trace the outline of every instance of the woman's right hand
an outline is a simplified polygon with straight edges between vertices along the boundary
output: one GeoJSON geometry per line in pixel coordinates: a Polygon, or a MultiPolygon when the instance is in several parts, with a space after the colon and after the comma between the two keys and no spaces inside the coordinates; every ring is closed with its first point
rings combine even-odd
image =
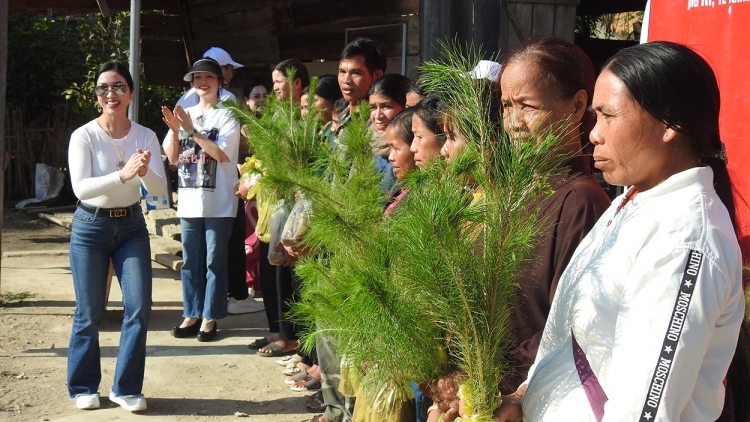
{"type": "Polygon", "coordinates": [[[170,130],[175,134],[179,133],[180,127],[180,122],[169,108],[165,106],[162,106],[163,121],[166,123],[170,130]]]}
{"type": "Polygon", "coordinates": [[[523,385],[515,392],[503,397],[501,405],[495,411],[493,415],[495,422],[519,422],[523,421],[522,403],[526,391],[527,385],[523,385]]]}
{"type": "Polygon", "coordinates": [[[141,173],[145,174],[147,170],[150,159],[150,151],[146,155],[142,150],[138,149],[136,153],[131,156],[120,171],[119,176],[121,181],[125,182],[132,179],[141,173]]]}

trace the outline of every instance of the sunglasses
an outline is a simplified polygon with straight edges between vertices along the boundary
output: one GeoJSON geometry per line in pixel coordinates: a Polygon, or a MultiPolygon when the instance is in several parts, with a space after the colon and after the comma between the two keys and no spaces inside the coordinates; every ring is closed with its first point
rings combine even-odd
{"type": "Polygon", "coordinates": [[[102,97],[106,96],[109,92],[113,92],[117,95],[123,95],[128,92],[128,88],[126,84],[120,82],[116,82],[109,86],[105,84],[97,85],[95,88],[95,92],[97,96],[102,97]]]}

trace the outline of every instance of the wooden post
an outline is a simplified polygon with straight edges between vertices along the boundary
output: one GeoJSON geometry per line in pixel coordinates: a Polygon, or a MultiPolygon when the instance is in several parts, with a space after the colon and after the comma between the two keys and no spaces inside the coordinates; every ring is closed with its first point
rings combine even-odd
{"type": "MultiPolygon", "coordinates": [[[[4,176],[5,170],[4,166],[5,148],[5,136],[4,132],[5,122],[6,98],[7,66],[8,44],[8,0],[0,0],[0,159],[0,256],[2,256],[2,230],[4,214],[4,176]]],[[[0,271],[2,268],[1,259],[0,261],[0,271]]],[[[0,292],[2,286],[0,280],[0,292]]]]}
{"type": "Polygon", "coordinates": [[[484,53],[484,59],[491,59],[497,56],[499,49],[499,42],[501,6],[502,0],[474,0],[473,17],[474,26],[473,30],[474,42],[477,46],[481,45],[484,53]]]}

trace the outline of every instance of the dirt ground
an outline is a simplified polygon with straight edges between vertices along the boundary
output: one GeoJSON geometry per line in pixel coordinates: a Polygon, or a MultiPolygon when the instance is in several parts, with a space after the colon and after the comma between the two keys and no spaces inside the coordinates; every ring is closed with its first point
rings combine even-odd
{"type": "MultiPolygon", "coordinates": [[[[295,422],[309,419],[314,415],[305,409],[305,393],[292,392],[283,382],[282,367],[275,364],[275,358],[259,357],[245,345],[268,332],[264,312],[229,317],[220,321],[218,342],[200,343],[193,339],[174,339],[168,331],[181,321],[182,306],[179,274],[154,262],[153,298],[154,302],[149,332],[144,390],[149,410],[136,415],[123,410],[105,398],[101,400],[102,409],[88,411],[77,410],[68,397],[65,382],[67,350],[75,303],[67,254],[69,230],[24,213],[5,208],[2,235],[2,252],[14,255],[2,260],[0,295],[7,300],[0,307],[0,421],[133,421],[147,419],[157,421],[226,421],[233,420],[295,422]],[[20,293],[28,293],[29,297],[18,301],[20,293]]],[[[100,330],[103,377],[99,392],[106,398],[112,382],[122,314],[120,289],[113,283],[108,310],[100,330]]]]}

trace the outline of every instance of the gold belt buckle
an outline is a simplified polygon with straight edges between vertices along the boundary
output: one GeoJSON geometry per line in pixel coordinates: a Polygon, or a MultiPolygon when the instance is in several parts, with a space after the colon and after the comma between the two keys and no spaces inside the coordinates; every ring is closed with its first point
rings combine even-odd
{"type": "Polygon", "coordinates": [[[127,209],[113,209],[115,210],[110,210],[110,217],[116,218],[125,217],[127,214],[127,209]]]}

